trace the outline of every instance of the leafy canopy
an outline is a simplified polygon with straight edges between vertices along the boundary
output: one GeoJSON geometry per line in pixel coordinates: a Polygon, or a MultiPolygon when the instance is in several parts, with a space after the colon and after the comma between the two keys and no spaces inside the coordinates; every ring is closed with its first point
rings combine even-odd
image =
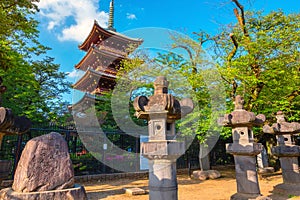
{"type": "MultiPolygon", "coordinates": [[[[290,120],[300,120],[299,110],[300,74],[299,58],[300,54],[300,14],[293,13],[286,15],[281,10],[264,15],[260,12],[246,12],[244,18],[244,23],[240,22],[234,25],[229,29],[224,29],[222,33],[218,36],[216,60],[218,60],[219,66],[219,70],[223,77],[227,86],[228,96],[232,97],[238,94],[243,95],[246,100],[246,109],[259,113],[265,114],[269,119],[274,118],[273,114],[279,110],[283,110],[290,120]]],[[[243,17],[240,11],[238,19],[243,17]]]]}
{"type": "Polygon", "coordinates": [[[20,0],[16,1],[12,0],[4,0],[0,2],[0,24],[1,28],[0,33],[0,76],[3,77],[4,84],[8,89],[2,96],[2,106],[11,108],[16,115],[27,115],[33,121],[57,120],[62,111],[65,104],[62,99],[63,93],[69,91],[70,84],[65,80],[66,74],[59,71],[59,65],[54,63],[54,59],[49,57],[41,57],[50,49],[42,45],[38,40],[39,32],[37,28],[39,22],[34,19],[34,15],[39,11],[36,5],[37,0],[20,0]]]}

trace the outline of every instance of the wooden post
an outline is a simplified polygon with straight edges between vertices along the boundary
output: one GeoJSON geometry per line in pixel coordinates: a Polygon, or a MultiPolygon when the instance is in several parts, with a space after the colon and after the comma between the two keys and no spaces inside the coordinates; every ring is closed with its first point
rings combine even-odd
{"type": "Polygon", "coordinates": [[[0,151],[2,147],[2,144],[3,138],[5,134],[0,132],[0,151]]]}

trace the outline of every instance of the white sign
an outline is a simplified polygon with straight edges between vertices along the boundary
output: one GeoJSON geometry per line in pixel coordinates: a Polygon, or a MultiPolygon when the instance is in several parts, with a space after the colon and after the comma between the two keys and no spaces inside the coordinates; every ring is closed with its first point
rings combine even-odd
{"type": "Polygon", "coordinates": [[[103,144],[103,149],[106,150],[107,150],[107,144],[103,144]]]}
{"type": "MultiPolygon", "coordinates": [[[[140,154],[140,170],[148,170],[149,168],[148,159],[147,159],[140,154]]],[[[140,138],[140,144],[143,142],[148,142],[149,140],[149,136],[147,136],[141,135],[140,138]]]]}

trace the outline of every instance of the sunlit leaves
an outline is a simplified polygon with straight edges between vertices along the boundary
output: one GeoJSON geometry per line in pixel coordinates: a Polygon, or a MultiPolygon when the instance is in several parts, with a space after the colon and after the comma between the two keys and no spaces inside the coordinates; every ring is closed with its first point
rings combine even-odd
{"type": "MultiPolygon", "coordinates": [[[[225,29],[219,36],[219,40],[217,40],[217,60],[219,64],[220,73],[229,81],[234,79],[238,85],[236,93],[244,96],[246,100],[246,108],[250,109],[255,112],[265,114],[268,119],[274,118],[274,113],[279,110],[283,110],[289,119],[299,120],[299,97],[300,81],[300,67],[299,62],[300,52],[300,15],[295,13],[287,15],[280,10],[264,15],[260,12],[246,12],[246,25],[249,35],[249,39],[246,39],[239,29],[238,23],[231,30],[225,29]],[[228,54],[232,48],[232,42],[228,36],[230,32],[236,36],[238,44],[238,48],[236,54],[232,60],[229,67],[225,63],[228,54]]],[[[227,91],[230,91],[230,86],[227,91]]]]}
{"type": "Polygon", "coordinates": [[[53,63],[55,59],[47,57],[43,58],[39,57],[49,49],[43,45],[38,40],[39,31],[37,30],[38,22],[33,18],[38,9],[34,3],[38,0],[17,0],[2,0],[0,4],[0,76],[3,77],[4,85],[7,86],[7,90],[2,96],[2,106],[8,107],[12,109],[14,114],[19,115],[26,115],[33,121],[57,120],[59,115],[66,110],[66,106],[62,100],[63,93],[69,90],[70,83],[66,82],[66,74],[59,71],[59,65],[53,63]]]}

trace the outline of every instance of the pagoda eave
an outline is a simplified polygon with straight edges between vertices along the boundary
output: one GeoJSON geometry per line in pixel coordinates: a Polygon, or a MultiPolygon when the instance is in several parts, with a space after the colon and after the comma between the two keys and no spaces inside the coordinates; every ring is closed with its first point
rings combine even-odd
{"type": "MultiPolygon", "coordinates": [[[[111,52],[105,51],[105,50],[100,48],[100,49],[93,47],[91,47],[87,53],[81,61],[77,64],[75,66],[76,69],[80,69],[84,71],[85,71],[91,66],[94,64],[95,65],[95,61],[98,61],[99,58],[97,57],[105,57],[106,59],[106,64],[103,64],[107,66],[102,66],[103,68],[107,67],[111,64],[115,62],[118,62],[125,58],[123,55],[118,55],[111,52]]],[[[95,70],[98,66],[96,66],[91,67],[95,70]]],[[[103,58],[102,60],[104,60],[103,58]]]]}
{"type": "Polygon", "coordinates": [[[75,89],[86,92],[91,93],[92,93],[99,88],[98,85],[105,82],[111,82],[110,87],[111,89],[114,85],[116,77],[115,75],[108,74],[103,72],[95,71],[91,69],[90,69],[86,71],[86,72],[76,83],[72,85],[73,89],[75,89]]]}
{"type": "Polygon", "coordinates": [[[108,38],[112,37],[116,39],[117,40],[122,41],[128,44],[131,43],[135,44],[138,46],[144,41],[140,39],[131,38],[116,32],[109,30],[107,30],[101,27],[95,19],[92,29],[89,34],[85,41],[80,45],[79,44],[79,49],[83,50],[84,51],[88,51],[89,47],[90,49],[91,44],[96,44],[99,40],[102,34],[103,35],[108,38]]]}
{"type": "Polygon", "coordinates": [[[70,108],[72,112],[81,112],[86,110],[92,106],[93,105],[95,105],[96,99],[95,101],[95,96],[88,93],[85,93],[83,97],[77,102],[73,104],[72,105],[70,108]]]}

